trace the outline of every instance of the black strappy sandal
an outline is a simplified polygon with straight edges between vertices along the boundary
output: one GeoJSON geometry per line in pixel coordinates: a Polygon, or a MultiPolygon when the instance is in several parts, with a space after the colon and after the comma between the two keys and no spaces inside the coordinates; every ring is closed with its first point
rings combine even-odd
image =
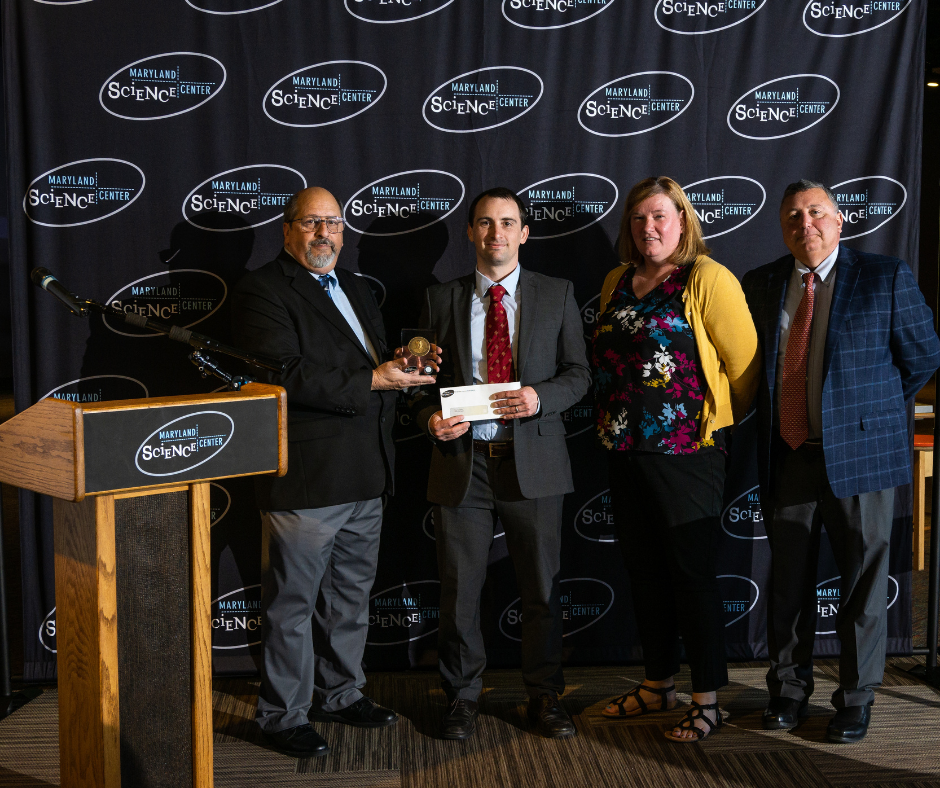
{"type": "Polygon", "coordinates": [[[712,704],[699,704],[692,700],[690,708],[681,720],[669,730],[664,732],[668,740],[684,743],[698,742],[709,736],[716,730],[722,728],[723,720],[717,702],[712,704]],[[692,730],[695,734],[695,738],[681,738],[670,735],[675,728],[682,730],[692,730]],[[717,720],[714,724],[705,714],[706,710],[715,710],[717,720]],[[698,727],[693,723],[698,719],[704,720],[708,726],[707,730],[698,727]]]}
{"type": "Polygon", "coordinates": [[[609,714],[602,711],[603,716],[614,718],[630,718],[673,709],[678,704],[668,705],[667,697],[669,693],[675,691],[675,684],[662,688],[651,687],[641,684],[625,694],[611,700],[608,705],[615,705],[618,709],[618,714],[609,714]],[[661,699],[659,708],[649,708],[640,695],[641,690],[654,694],[659,695],[661,699]],[[628,713],[623,705],[628,698],[632,698],[636,701],[638,708],[635,712],[628,713]]]}

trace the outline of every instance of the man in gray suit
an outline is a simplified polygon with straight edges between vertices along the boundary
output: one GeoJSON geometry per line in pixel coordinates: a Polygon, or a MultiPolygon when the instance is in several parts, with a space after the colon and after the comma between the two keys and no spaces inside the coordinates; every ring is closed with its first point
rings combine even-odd
{"type": "Polygon", "coordinates": [[[442,722],[442,737],[462,740],[473,734],[486,656],[479,623],[480,600],[496,518],[502,520],[522,602],[522,674],[529,697],[529,718],[541,734],[557,739],[577,732],[557,698],[565,690],[562,668],[562,623],[559,592],[561,519],[564,494],[574,490],[561,413],[581,399],[591,385],[581,321],[571,282],[523,270],[519,265],[519,247],[528,239],[527,208],[511,189],[493,188],[478,196],[470,205],[468,235],[476,249],[477,266],[472,274],[428,289],[420,325],[435,329],[445,360],[437,382],[453,386],[520,381],[523,387],[494,395],[500,419],[466,422],[460,415],[443,420],[438,392],[425,391],[418,421],[434,442],[427,498],[436,505],[434,526],[441,583],[439,661],[442,683],[450,704],[442,722]]]}

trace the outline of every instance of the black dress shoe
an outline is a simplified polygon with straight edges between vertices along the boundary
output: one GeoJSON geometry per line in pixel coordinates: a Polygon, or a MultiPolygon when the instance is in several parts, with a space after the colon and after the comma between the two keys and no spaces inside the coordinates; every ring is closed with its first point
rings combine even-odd
{"type": "Polygon", "coordinates": [[[272,748],[283,754],[294,757],[303,758],[325,756],[330,752],[330,748],[325,740],[308,723],[288,729],[271,733],[265,732],[265,740],[272,748]]]}
{"type": "Polygon", "coordinates": [[[576,729],[570,717],[560,704],[557,697],[545,693],[529,700],[528,717],[540,734],[548,738],[564,738],[576,735],[576,729]]]}
{"type": "Polygon", "coordinates": [[[441,738],[452,740],[461,740],[469,738],[475,732],[475,721],[478,715],[478,702],[466,699],[458,698],[453,701],[442,719],[441,728],[441,738]]]}
{"type": "Polygon", "coordinates": [[[861,706],[848,706],[838,710],[829,723],[826,733],[827,741],[839,743],[851,743],[859,741],[865,737],[869,726],[871,713],[871,703],[861,706]]]}
{"type": "Polygon", "coordinates": [[[772,697],[762,716],[763,729],[770,730],[792,729],[797,726],[800,720],[805,719],[808,715],[808,698],[804,698],[800,701],[784,697],[772,697]]]}
{"type": "Polygon", "coordinates": [[[339,722],[359,727],[381,727],[393,725],[397,722],[398,716],[395,712],[378,705],[371,698],[364,696],[349,706],[334,712],[311,711],[307,714],[309,719],[320,722],[339,722]]]}

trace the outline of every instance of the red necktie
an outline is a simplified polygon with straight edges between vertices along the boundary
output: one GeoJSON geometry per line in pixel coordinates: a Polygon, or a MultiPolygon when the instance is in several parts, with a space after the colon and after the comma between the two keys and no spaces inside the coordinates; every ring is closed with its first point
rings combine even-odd
{"type": "Polygon", "coordinates": [[[514,377],[513,366],[507,316],[502,300],[506,292],[505,288],[497,283],[489,288],[490,304],[486,317],[485,324],[488,384],[513,382],[514,377]]]}
{"type": "Polygon", "coordinates": [[[814,272],[803,273],[804,292],[791,326],[787,343],[781,386],[780,435],[792,449],[797,449],[808,437],[808,427],[806,391],[809,340],[813,313],[814,297],[814,272]]]}

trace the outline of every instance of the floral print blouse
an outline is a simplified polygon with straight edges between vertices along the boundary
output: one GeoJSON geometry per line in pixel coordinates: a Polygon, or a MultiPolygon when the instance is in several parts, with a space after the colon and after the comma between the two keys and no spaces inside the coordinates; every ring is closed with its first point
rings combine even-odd
{"type": "Polygon", "coordinates": [[[692,329],[686,319],[682,297],[692,266],[678,266],[665,280],[642,298],[635,297],[632,285],[634,266],[628,266],[612,295],[610,302],[595,331],[592,362],[597,406],[597,431],[600,442],[607,450],[652,452],[667,454],[691,454],[713,445],[725,451],[724,430],[716,431],[708,441],[700,441],[700,418],[706,383],[700,371],[698,355],[692,329]]]}

